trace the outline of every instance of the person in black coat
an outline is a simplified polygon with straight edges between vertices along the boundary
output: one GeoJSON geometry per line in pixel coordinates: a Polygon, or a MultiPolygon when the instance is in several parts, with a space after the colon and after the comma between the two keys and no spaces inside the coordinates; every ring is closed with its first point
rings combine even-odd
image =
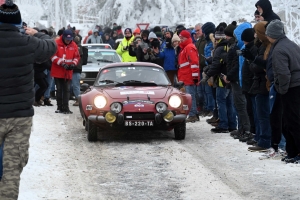
{"type": "Polygon", "coordinates": [[[259,0],[255,5],[255,6],[264,20],[265,21],[269,22],[275,19],[281,20],[279,16],[275,13],[273,11],[271,3],[269,0],[259,0]]]}
{"type": "Polygon", "coordinates": [[[35,102],[32,104],[35,106],[39,106],[43,105],[41,101],[43,99],[41,99],[48,87],[47,77],[45,73],[45,70],[50,70],[51,68],[52,63],[50,59],[48,61],[39,64],[37,63],[34,64],[34,80],[35,84],[39,86],[35,93],[35,102]]]}

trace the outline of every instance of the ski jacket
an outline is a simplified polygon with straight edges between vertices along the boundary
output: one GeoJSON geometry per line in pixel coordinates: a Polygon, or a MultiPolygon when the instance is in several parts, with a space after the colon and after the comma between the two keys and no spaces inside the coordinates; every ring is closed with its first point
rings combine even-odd
{"type": "Polygon", "coordinates": [[[199,60],[199,58],[197,50],[195,46],[192,42],[192,38],[188,38],[188,39],[180,44],[180,48],[182,49],[178,57],[178,63],[179,67],[178,74],[178,80],[184,82],[184,85],[193,85],[195,84],[193,80],[197,79],[199,82],[200,77],[199,60]]]}
{"type": "Polygon", "coordinates": [[[61,78],[69,80],[73,79],[72,78],[73,70],[66,70],[63,66],[62,68],[62,63],[65,63],[69,65],[73,64],[76,66],[78,65],[80,58],[78,48],[75,42],[73,41],[68,45],[66,45],[63,41],[62,36],[60,36],[60,38],[56,40],[57,46],[57,51],[55,54],[51,59],[52,61],[51,76],[55,78],[61,78]]]}
{"type": "Polygon", "coordinates": [[[133,42],[134,38],[134,36],[133,36],[128,40],[125,38],[122,40],[118,46],[117,50],[116,51],[122,58],[122,62],[136,62],[137,60],[138,59],[134,56],[130,56],[129,53],[130,44],[133,42]]]}

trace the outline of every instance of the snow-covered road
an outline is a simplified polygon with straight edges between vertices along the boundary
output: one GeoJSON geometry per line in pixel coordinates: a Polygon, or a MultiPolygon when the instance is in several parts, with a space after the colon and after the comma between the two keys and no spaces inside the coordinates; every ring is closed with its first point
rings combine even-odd
{"type": "Polygon", "coordinates": [[[106,135],[104,140],[93,143],[88,142],[79,112],[78,107],[69,107],[74,113],[70,115],[58,114],[54,113],[56,106],[35,108],[33,131],[31,136],[30,159],[21,176],[21,182],[19,200],[59,199],[84,200],[115,200],[136,199],[140,200],[157,199],[185,199],[190,200],[207,199],[211,200],[220,199],[240,200],[245,199],[299,199],[300,183],[299,173],[300,165],[285,164],[277,160],[258,160],[259,154],[247,151],[247,145],[231,138],[228,134],[212,134],[210,130],[211,126],[206,123],[205,118],[201,118],[201,122],[187,124],[187,135],[184,141],[173,141],[173,132],[123,132],[106,135]]]}

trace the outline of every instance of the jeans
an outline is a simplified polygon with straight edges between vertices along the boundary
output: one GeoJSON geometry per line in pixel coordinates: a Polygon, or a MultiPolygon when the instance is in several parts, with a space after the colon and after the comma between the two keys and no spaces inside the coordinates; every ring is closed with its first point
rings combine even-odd
{"type": "Polygon", "coordinates": [[[231,89],[227,89],[222,87],[217,87],[216,92],[216,97],[218,108],[218,113],[220,121],[219,122],[218,128],[227,129],[236,129],[237,125],[236,113],[235,113],[233,105],[233,97],[231,89]]]}
{"type": "Polygon", "coordinates": [[[196,99],[196,87],[198,86],[194,85],[186,85],[185,87],[186,93],[190,94],[192,97],[192,104],[189,114],[190,117],[196,116],[197,112],[196,99]]]}
{"type": "Polygon", "coordinates": [[[239,130],[241,130],[241,132],[250,132],[250,122],[249,117],[247,111],[247,102],[245,96],[242,91],[242,89],[237,82],[231,82],[231,84],[233,95],[234,103],[238,117],[239,123],[239,130]]]}
{"type": "Polygon", "coordinates": [[[44,94],[45,99],[46,98],[50,98],[50,91],[53,91],[51,89],[54,82],[53,80],[54,80],[52,76],[51,78],[51,74],[49,70],[47,70],[48,74],[47,72],[47,77],[48,87],[44,94]]]}
{"type": "Polygon", "coordinates": [[[201,96],[203,96],[204,102],[204,110],[211,111],[213,111],[215,107],[215,100],[213,96],[213,94],[212,87],[209,86],[207,82],[204,84],[200,84],[197,88],[197,94],[201,100],[201,96]]]}
{"type": "Polygon", "coordinates": [[[57,89],[57,94],[56,94],[58,110],[65,110],[69,109],[69,105],[70,91],[70,86],[71,80],[67,80],[62,78],[54,78],[57,89]]]}
{"type": "Polygon", "coordinates": [[[80,94],[80,81],[81,73],[77,72],[73,73],[72,79],[72,83],[73,93],[76,99],[78,99],[78,97],[80,94]]]}
{"type": "Polygon", "coordinates": [[[256,96],[251,95],[252,108],[254,121],[255,127],[255,135],[254,140],[257,141],[259,140],[259,136],[261,131],[260,128],[260,124],[258,119],[257,110],[256,100],[256,96]]]}
{"type": "Polygon", "coordinates": [[[278,148],[278,144],[280,143],[283,131],[283,126],[282,128],[283,120],[283,113],[282,94],[281,96],[278,92],[276,95],[273,95],[273,99],[270,98],[270,94],[269,97],[269,105],[273,100],[273,106],[272,110],[270,114],[270,122],[272,134],[271,135],[271,145],[276,151],[278,148]]]}
{"type": "Polygon", "coordinates": [[[0,146],[0,180],[1,180],[3,173],[3,152],[4,140],[0,146]]]}
{"type": "Polygon", "coordinates": [[[269,110],[270,112],[269,105],[269,96],[267,95],[257,94],[255,99],[256,101],[256,106],[257,116],[259,121],[260,129],[260,133],[258,138],[257,140],[255,136],[255,140],[258,142],[258,146],[259,146],[263,148],[270,148],[271,146],[271,132],[270,117],[269,110]]]}

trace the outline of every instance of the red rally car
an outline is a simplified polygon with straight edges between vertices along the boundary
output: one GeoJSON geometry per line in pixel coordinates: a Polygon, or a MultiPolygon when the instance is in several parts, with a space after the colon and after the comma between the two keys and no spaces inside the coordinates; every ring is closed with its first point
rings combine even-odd
{"type": "Polygon", "coordinates": [[[183,86],[183,82],[178,82],[173,88],[163,68],[155,64],[142,62],[121,63],[121,62],[107,65],[100,69],[93,86],[85,85],[85,92],[79,96],[79,107],[83,120],[83,124],[88,133],[88,141],[97,141],[97,129],[104,132],[108,129],[137,129],[170,130],[174,129],[175,139],[180,140],[185,139],[186,131],[186,119],[191,107],[191,95],[180,90],[183,86]]]}

